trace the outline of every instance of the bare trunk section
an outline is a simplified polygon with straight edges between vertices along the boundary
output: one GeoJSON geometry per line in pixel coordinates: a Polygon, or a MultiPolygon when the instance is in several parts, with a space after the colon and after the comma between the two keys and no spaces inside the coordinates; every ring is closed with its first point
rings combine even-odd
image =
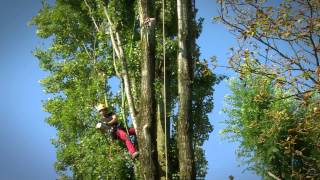
{"type": "Polygon", "coordinates": [[[158,179],[157,170],[157,163],[155,142],[155,122],[156,114],[154,85],[153,87],[155,76],[155,37],[154,26],[150,23],[145,23],[145,19],[152,16],[153,0],[139,0],[140,12],[141,42],[142,55],[141,72],[141,92],[140,103],[139,120],[138,129],[142,132],[138,136],[139,148],[141,153],[140,156],[140,160],[142,176],[145,180],[151,180],[158,179]]]}
{"type": "Polygon", "coordinates": [[[159,166],[158,172],[159,174],[159,179],[164,180],[166,179],[166,170],[167,172],[166,165],[166,141],[165,137],[166,133],[165,132],[164,113],[164,105],[161,100],[160,102],[157,103],[157,118],[156,127],[157,135],[156,133],[157,150],[157,154],[159,166]]]}
{"type": "MultiPolygon", "coordinates": [[[[157,110],[156,129],[157,133],[156,134],[157,150],[158,166],[159,164],[158,169],[159,179],[161,180],[170,179],[169,174],[170,171],[169,164],[167,164],[167,154],[168,140],[170,136],[169,130],[170,126],[170,122],[168,122],[168,118],[166,118],[166,109],[168,109],[168,106],[166,102],[166,97],[168,97],[169,92],[167,92],[167,88],[166,87],[169,83],[168,84],[168,79],[163,76],[166,73],[162,73],[168,70],[164,67],[162,67],[162,69],[160,64],[156,70],[156,79],[158,79],[161,84],[161,89],[162,95],[161,93],[162,98],[158,98],[157,101],[157,110]]],[[[165,63],[162,65],[165,66],[165,63]]]]}
{"type": "Polygon", "coordinates": [[[190,0],[177,0],[178,26],[178,82],[179,104],[179,112],[177,126],[177,145],[178,149],[179,169],[180,179],[187,180],[195,179],[195,173],[193,153],[192,144],[192,133],[191,129],[192,125],[191,116],[191,104],[192,100],[191,95],[191,82],[192,72],[190,67],[192,66],[192,59],[190,49],[189,39],[192,38],[191,34],[190,23],[189,18],[192,16],[188,15],[191,13],[189,8],[191,3],[190,0]]]}

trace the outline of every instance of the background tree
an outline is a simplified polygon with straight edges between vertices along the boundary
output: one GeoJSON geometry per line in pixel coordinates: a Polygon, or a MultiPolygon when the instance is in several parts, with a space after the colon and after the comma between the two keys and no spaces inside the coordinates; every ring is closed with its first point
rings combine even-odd
{"type": "Polygon", "coordinates": [[[248,163],[250,168],[262,175],[267,177],[268,172],[284,179],[292,178],[294,179],[319,178],[319,167],[317,167],[319,156],[318,142],[319,138],[319,131],[315,128],[318,117],[319,95],[319,30],[319,12],[320,5],[318,1],[284,1],[280,2],[224,0],[220,2],[220,16],[214,19],[224,24],[235,34],[239,42],[239,47],[231,49],[233,53],[229,61],[230,68],[239,74],[239,79],[232,80],[231,85],[232,94],[227,99],[228,107],[226,111],[230,118],[225,122],[229,125],[224,133],[231,133],[229,137],[241,143],[238,155],[248,163]]]}
{"type": "Polygon", "coordinates": [[[229,118],[226,122],[228,126],[224,129],[223,133],[231,140],[241,142],[237,153],[243,163],[248,165],[248,170],[253,170],[267,179],[273,179],[268,175],[271,173],[282,179],[301,179],[312,178],[316,179],[320,177],[319,156],[320,158],[319,139],[320,131],[318,122],[320,113],[319,109],[320,101],[320,94],[315,91],[308,100],[303,102],[292,97],[283,99],[283,97],[292,95],[292,93],[284,89],[278,85],[276,79],[271,79],[261,75],[249,74],[241,79],[235,78],[231,80],[231,86],[232,95],[229,95],[226,100],[228,106],[223,110],[228,114],[229,118]]]}
{"type": "Polygon", "coordinates": [[[319,89],[319,65],[320,47],[319,43],[320,37],[320,5],[319,1],[313,0],[304,1],[300,0],[294,1],[291,0],[278,2],[260,1],[224,0],[220,1],[220,15],[214,19],[224,24],[237,36],[240,45],[238,49],[233,50],[234,53],[229,62],[231,67],[238,72],[242,73],[240,67],[246,64],[245,59],[249,56],[265,66],[274,70],[271,74],[265,74],[265,72],[260,72],[254,69],[249,69],[252,73],[260,74],[271,77],[276,76],[279,82],[284,84],[284,87],[300,94],[313,89],[319,89]]]}

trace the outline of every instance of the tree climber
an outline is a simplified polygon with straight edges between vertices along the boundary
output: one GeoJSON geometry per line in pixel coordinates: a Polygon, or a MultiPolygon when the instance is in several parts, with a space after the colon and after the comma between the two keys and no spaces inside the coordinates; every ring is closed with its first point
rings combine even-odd
{"type": "MultiPolygon", "coordinates": [[[[101,122],[97,123],[96,128],[104,132],[110,132],[113,137],[121,140],[125,143],[128,150],[131,155],[132,159],[135,159],[139,154],[139,153],[135,148],[133,144],[127,134],[125,130],[121,127],[119,122],[115,113],[111,112],[108,113],[107,108],[104,104],[100,104],[96,107],[101,116],[102,117],[101,122]]],[[[135,129],[133,128],[129,128],[128,131],[129,135],[136,135],[135,133],[135,129]]]]}

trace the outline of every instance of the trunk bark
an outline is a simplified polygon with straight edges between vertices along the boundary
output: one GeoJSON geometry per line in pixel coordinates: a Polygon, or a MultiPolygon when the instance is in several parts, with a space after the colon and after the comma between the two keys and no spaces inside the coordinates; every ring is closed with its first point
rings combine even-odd
{"type": "Polygon", "coordinates": [[[155,104],[154,87],[153,87],[155,76],[155,37],[154,26],[150,23],[145,23],[145,19],[148,17],[152,17],[152,9],[154,5],[153,0],[140,0],[140,13],[141,43],[142,54],[141,73],[141,92],[139,114],[139,120],[138,129],[142,133],[138,134],[138,138],[140,153],[140,157],[141,171],[143,179],[147,180],[151,180],[158,179],[157,168],[156,146],[155,133],[156,133],[155,128],[156,111],[155,104]]]}
{"type": "MultiPolygon", "coordinates": [[[[157,134],[156,132],[157,151],[157,155],[159,167],[158,169],[159,179],[164,180],[168,178],[169,179],[170,179],[169,175],[170,169],[169,164],[167,164],[166,160],[166,156],[168,144],[168,140],[170,136],[169,130],[170,126],[170,124],[167,117],[166,119],[165,116],[165,112],[168,108],[165,97],[168,97],[169,92],[167,92],[167,88],[165,88],[165,85],[168,86],[168,78],[164,78],[164,71],[167,71],[167,69],[163,67],[162,68],[162,64],[155,67],[158,67],[156,71],[156,79],[158,79],[161,83],[161,88],[162,98],[158,98],[157,101],[157,113],[156,126],[157,134]]],[[[166,65],[164,64],[163,64],[164,67],[166,65]]]]}
{"type": "Polygon", "coordinates": [[[164,112],[164,107],[162,101],[157,103],[157,117],[156,128],[157,132],[156,136],[157,148],[157,154],[159,166],[158,172],[159,176],[159,179],[164,180],[166,179],[166,155],[166,151],[165,146],[166,148],[165,133],[164,112]]]}
{"type": "Polygon", "coordinates": [[[195,179],[195,173],[193,153],[192,144],[192,136],[191,105],[192,100],[191,95],[192,71],[192,60],[190,44],[190,39],[192,38],[191,31],[190,14],[191,0],[177,0],[178,27],[178,82],[179,104],[179,110],[177,126],[177,143],[178,151],[179,167],[179,171],[180,179],[187,180],[195,179]]]}

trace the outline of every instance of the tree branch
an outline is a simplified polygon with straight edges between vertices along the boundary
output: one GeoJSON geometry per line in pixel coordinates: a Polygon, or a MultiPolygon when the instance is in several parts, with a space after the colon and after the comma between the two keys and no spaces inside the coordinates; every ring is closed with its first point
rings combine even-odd
{"type": "Polygon", "coordinates": [[[136,110],[134,100],[131,92],[131,88],[129,79],[129,75],[127,65],[126,59],[123,52],[123,48],[121,44],[121,40],[119,35],[118,32],[114,32],[112,28],[113,26],[113,24],[111,20],[106,7],[104,5],[103,7],[104,13],[107,18],[108,23],[109,25],[109,29],[113,47],[119,60],[121,60],[122,66],[122,70],[121,77],[123,78],[124,82],[124,87],[128,102],[129,107],[129,111],[132,119],[133,125],[135,129],[137,134],[138,134],[137,123],[136,110]]]}
{"type": "Polygon", "coordinates": [[[268,175],[276,180],[282,180],[279,178],[269,171],[268,170],[268,175]]]}
{"type": "Polygon", "coordinates": [[[92,14],[92,10],[90,6],[87,1],[88,0],[84,0],[85,3],[88,8],[89,12],[89,14],[92,20],[97,31],[100,32],[99,28],[93,15],[92,14]]]}

